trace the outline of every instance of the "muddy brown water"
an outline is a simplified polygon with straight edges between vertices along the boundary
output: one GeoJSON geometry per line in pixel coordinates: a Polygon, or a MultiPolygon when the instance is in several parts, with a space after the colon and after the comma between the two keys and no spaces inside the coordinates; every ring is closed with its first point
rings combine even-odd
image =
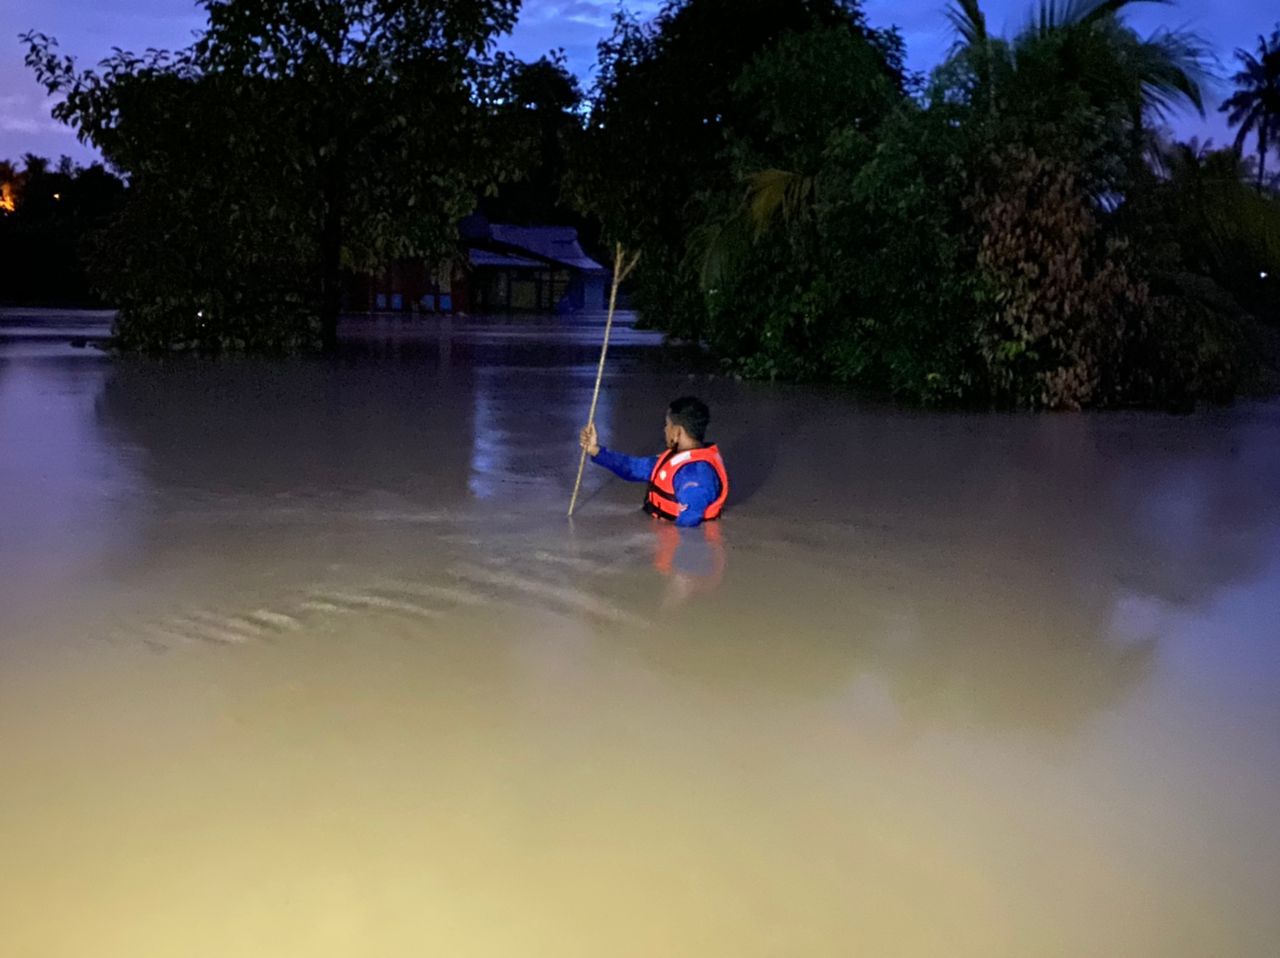
{"type": "Polygon", "coordinates": [[[731,507],[715,532],[673,533],[638,514],[639,489],[590,470],[576,520],[563,516],[577,463],[575,432],[590,399],[599,326],[550,321],[351,322],[341,358],[286,361],[112,358],[66,341],[103,334],[104,316],[0,313],[0,956],[127,958],[186,956],[1175,956],[1276,955],[1280,929],[1280,404],[1256,403],[1190,415],[1007,416],[902,412],[829,391],[742,384],[695,373],[647,334],[623,329],[613,351],[598,418],[607,445],[656,452],[664,402],[685,391],[706,397],[735,484],[731,507]]]}

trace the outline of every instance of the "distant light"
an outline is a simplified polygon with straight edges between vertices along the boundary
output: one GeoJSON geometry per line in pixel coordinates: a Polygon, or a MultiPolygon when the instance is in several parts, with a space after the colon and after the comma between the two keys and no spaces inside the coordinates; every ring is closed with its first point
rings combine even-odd
{"type": "Polygon", "coordinates": [[[1260,271],[1259,278],[1264,280],[1268,278],[1268,273],[1265,271],[1260,271]]]}
{"type": "Polygon", "coordinates": [[[61,198],[61,194],[59,193],[53,193],[53,199],[58,202],[61,198]]]}
{"type": "Polygon", "coordinates": [[[203,310],[199,310],[197,313],[197,317],[199,318],[203,318],[204,312],[203,314],[203,310]]]}

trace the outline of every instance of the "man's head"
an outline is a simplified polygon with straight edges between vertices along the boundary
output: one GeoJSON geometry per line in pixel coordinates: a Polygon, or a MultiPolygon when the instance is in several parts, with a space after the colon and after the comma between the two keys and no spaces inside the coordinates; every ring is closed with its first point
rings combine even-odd
{"type": "Polygon", "coordinates": [[[704,443],[710,417],[709,410],[705,403],[695,397],[681,397],[671,403],[667,411],[664,432],[667,448],[696,448],[704,443]]]}

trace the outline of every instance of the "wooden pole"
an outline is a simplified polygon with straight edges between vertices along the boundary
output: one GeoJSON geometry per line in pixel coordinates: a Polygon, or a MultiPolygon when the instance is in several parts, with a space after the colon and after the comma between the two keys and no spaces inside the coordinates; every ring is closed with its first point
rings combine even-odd
{"type": "MultiPolygon", "coordinates": [[[[593,425],[603,374],[618,290],[621,284],[634,268],[638,261],[640,255],[638,251],[628,262],[624,262],[624,254],[622,246],[618,243],[615,250],[615,260],[605,330],[594,389],[588,417],[588,426],[593,425]]],[[[587,453],[585,447],[581,454],[577,475],[567,515],[571,518],[575,509],[584,470],[587,453]]]]}

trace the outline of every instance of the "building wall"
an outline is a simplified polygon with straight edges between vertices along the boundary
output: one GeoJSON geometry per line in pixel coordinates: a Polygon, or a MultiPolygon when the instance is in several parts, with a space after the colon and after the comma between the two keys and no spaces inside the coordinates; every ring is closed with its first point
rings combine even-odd
{"type": "Polygon", "coordinates": [[[466,279],[472,309],[477,312],[553,312],[569,291],[572,275],[568,270],[541,269],[531,270],[479,267],[471,270],[466,279]]]}
{"type": "Polygon", "coordinates": [[[450,312],[460,307],[452,302],[452,285],[447,267],[437,270],[420,260],[403,260],[395,262],[374,277],[353,277],[348,286],[348,308],[355,311],[384,312],[450,312]]]}
{"type": "Polygon", "coordinates": [[[596,311],[607,307],[607,277],[573,270],[552,268],[526,269],[502,267],[478,267],[450,274],[447,267],[437,272],[421,261],[405,260],[394,263],[374,277],[351,276],[346,286],[345,309],[358,312],[519,312],[596,311]]]}

